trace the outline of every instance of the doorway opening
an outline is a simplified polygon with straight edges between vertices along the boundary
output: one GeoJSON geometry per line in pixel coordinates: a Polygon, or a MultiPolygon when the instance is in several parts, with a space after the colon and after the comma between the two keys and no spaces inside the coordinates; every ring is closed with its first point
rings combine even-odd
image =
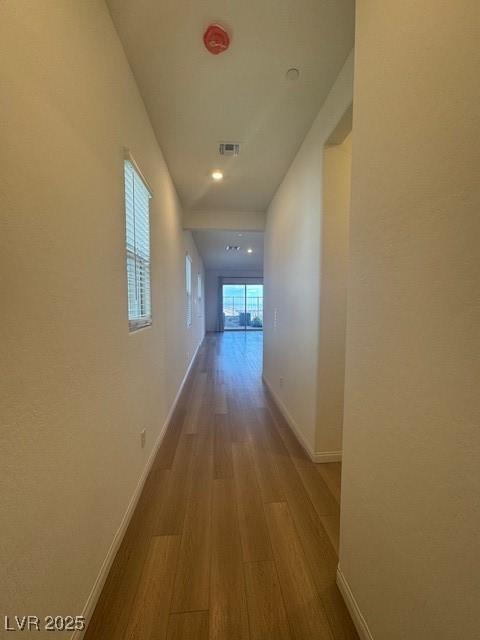
{"type": "Polygon", "coordinates": [[[243,283],[227,284],[222,284],[222,307],[223,331],[263,331],[263,284],[252,284],[244,282],[243,283]]]}

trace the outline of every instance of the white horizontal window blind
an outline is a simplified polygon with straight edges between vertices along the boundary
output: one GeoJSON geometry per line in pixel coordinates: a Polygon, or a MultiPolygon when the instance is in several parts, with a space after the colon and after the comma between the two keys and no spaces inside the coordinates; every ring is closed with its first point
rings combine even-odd
{"type": "Polygon", "coordinates": [[[201,273],[197,273],[197,307],[198,305],[197,314],[200,319],[202,316],[202,302],[203,298],[202,287],[202,278],[201,273]]]}
{"type": "Polygon", "coordinates": [[[192,261],[189,255],[187,253],[185,263],[185,275],[186,297],[186,319],[187,327],[190,327],[192,324],[192,261]]]}
{"type": "Polygon", "coordinates": [[[150,257],[149,201],[152,195],[131,161],[126,159],[124,164],[125,180],[126,237],[127,280],[128,284],[128,311],[129,327],[132,331],[151,324],[152,320],[151,311],[150,257]]]}

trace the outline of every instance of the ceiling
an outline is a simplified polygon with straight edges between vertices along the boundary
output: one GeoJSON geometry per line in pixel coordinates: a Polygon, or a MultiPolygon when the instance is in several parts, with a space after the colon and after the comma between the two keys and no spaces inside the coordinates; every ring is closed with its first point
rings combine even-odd
{"type": "Polygon", "coordinates": [[[192,232],[194,237],[195,243],[203,259],[205,268],[211,270],[254,270],[263,271],[263,248],[264,232],[240,232],[208,229],[210,230],[196,230],[192,232]],[[232,250],[228,251],[224,248],[228,245],[240,246],[240,251],[232,250]],[[248,247],[253,250],[251,254],[247,253],[248,247]]]}
{"type": "Polygon", "coordinates": [[[354,42],[354,0],[107,0],[115,24],[122,41],[182,203],[185,209],[259,211],[265,210],[343,64],[354,42]],[[217,56],[208,54],[201,39],[205,27],[212,22],[219,22],[227,28],[232,38],[229,50],[217,56]],[[225,158],[218,154],[219,141],[241,142],[242,147],[238,158],[225,158]],[[300,70],[299,80],[292,82],[286,78],[286,71],[293,66],[300,70]],[[213,183],[210,174],[216,168],[223,170],[225,178],[221,183],[213,183]]]}

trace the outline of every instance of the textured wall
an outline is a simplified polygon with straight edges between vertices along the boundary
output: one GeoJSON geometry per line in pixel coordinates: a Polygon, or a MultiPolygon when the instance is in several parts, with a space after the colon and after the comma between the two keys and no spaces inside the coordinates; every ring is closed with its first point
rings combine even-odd
{"type": "Polygon", "coordinates": [[[0,130],[2,153],[0,177],[1,234],[0,241],[2,320],[0,327],[1,464],[0,599],[3,614],[80,614],[166,417],[193,352],[203,336],[203,321],[194,313],[194,326],[188,331],[185,326],[184,251],[192,252],[193,272],[203,269],[190,234],[181,229],[181,213],[176,194],[104,2],[53,0],[38,2],[18,0],[0,3],[0,75],[2,88],[0,130]],[[123,146],[129,147],[152,187],[151,228],[153,326],[132,334],[128,333],[123,188],[123,146]],[[147,427],[147,447],[140,448],[139,430],[147,427]]]}
{"type": "Polygon", "coordinates": [[[363,0],[357,3],[357,20],[350,249],[340,565],[376,640],[474,640],[479,635],[480,569],[478,534],[480,523],[480,357],[480,148],[478,142],[480,135],[480,8],[477,0],[409,2],[363,0]]]}
{"type": "Polygon", "coordinates": [[[342,446],[344,387],[347,290],[348,249],[352,143],[350,134],[341,144],[329,145],[325,146],[323,182],[323,209],[321,239],[321,270],[320,293],[317,413],[316,451],[329,452],[341,452],[342,446]]]}
{"type": "Polygon", "coordinates": [[[325,143],[352,101],[353,81],[353,53],[351,53],[304,141],[293,163],[278,190],[267,212],[264,267],[265,285],[264,375],[269,385],[282,403],[296,426],[299,436],[311,452],[317,452],[317,407],[319,328],[319,308],[322,298],[320,289],[323,204],[323,167],[325,143]]]}

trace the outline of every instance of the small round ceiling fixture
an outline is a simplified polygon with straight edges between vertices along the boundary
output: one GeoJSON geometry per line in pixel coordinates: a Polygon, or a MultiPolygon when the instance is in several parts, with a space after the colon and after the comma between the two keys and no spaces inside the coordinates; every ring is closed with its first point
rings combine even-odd
{"type": "Polygon", "coordinates": [[[298,68],[291,68],[287,70],[286,75],[287,80],[294,82],[300,77],[300,72],[298,68]]]}
{"type": "Polygon", "coordinates": [[[252,248],[248,248],[247,250],[247,254],[248,252],[249,254],[253,253],[253,249],[252,248]]]}
{"type": "Polygon", "coordinates": [[[217,55],[227,50],[230,44],[230,37],[225,28],[218,24],[210,24],[204,33],[203,40],[206,48],[212,55],[217,55]]]}
{"type": "Polygon", "coordinates": [[[211,175],[214,181],[221,181],[223,178],[223,174],[221,171],[217,170],[214,170],[211,175]]]}

